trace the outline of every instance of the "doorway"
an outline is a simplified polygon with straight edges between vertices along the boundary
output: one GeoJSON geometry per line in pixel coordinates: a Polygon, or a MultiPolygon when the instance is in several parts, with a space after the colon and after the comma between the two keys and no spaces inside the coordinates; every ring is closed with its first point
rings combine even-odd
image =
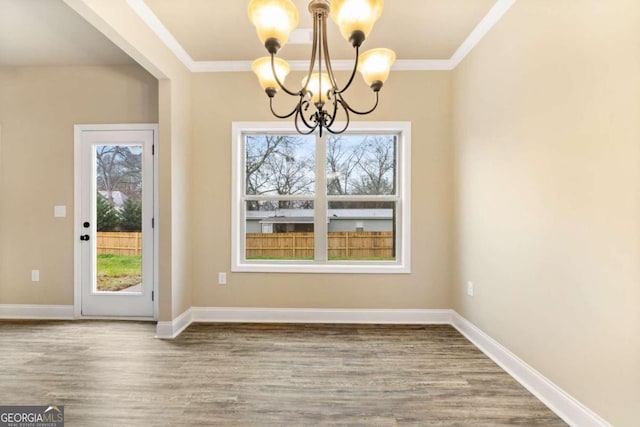
{"type": "Polygon", "coordinates": [[[81,317],[154,318],[157,305],[155,301],[156,279],[155,192],[155,148],[158,132],[157,125],[79,125],[75,127],[75,259],[75,315],[81,317]]]}

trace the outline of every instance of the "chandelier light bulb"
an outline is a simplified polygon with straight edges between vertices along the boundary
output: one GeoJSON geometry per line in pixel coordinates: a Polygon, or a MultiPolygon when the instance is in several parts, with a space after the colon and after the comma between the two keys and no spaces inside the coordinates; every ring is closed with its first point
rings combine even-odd
{"type": "Polygon", "coordinates": [[[287,42],[290,34],[298,24],[299,17],[297,8],[291,0],[251,0],[248,7],[248,14],[251,21],[256,28],[259,39],[263,44],[267,44],[268,39],[276,40],[278,44],[278,48],[284,46],[287,42]]]}
{"type": "Polygon", "coordinates": [[[395,61],[396,55],[392,50],[384,48],[370,49],[360,55],[358,69],[361,73],[366,84],[373,87],[376,82],[379,82],[380,86],[387,80],[392,65],[395,61]]]}
{"type": "Polygon", "coordinates": [[[361,31],[366,39],[372,29],[374,24],[382,14],[384,0],[332,0],[331,5],[331,16],[335,23],[339,26],[341,33],[346,40],[350,41],[354,31],[361,31]]]}
{"type": "MultiPolygon", "coordinates": [[[[257,75],[261,87],[266,90],[270,88],[277,91],[279,87],[272,70],[271,61],[271,57],[262,57],[255,60],[252,65],[253,72],[257,75]]],[[[274,58],[274,66],[278,78],[283,84],[290,71],[290,66],[285,60],[278,58],[274,58]]]]}
{"type": "MultiPolygon", "coordinates": [[[[311,92],[311,102],[315,104],[315,103],[319,102],[324,103],[327,99],[327,92],[331,90],[332,87],[328,73],[313,73],[310,78],[307,88],[308,91],[311,92]]],[[[303,85],[306,81],[306,77],[301,81],[303,85]]]]}

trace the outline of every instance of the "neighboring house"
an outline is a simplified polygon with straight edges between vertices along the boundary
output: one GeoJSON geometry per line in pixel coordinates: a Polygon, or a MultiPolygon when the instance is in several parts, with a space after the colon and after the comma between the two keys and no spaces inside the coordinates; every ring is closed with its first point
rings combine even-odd
{"type": "Polygon", "coordinates": [[[120,212],[123,208],[124,204],[128,198],[125,194],[120,191],[102,191],[102,190],[98,192],[106,198],[112,202],[115,208],[120,212]],[[110,192],[110,197],[109,195],[110,192]]]}
{"type": "MultiPolygon", "coordinates": [[[[314,213],[313,209],[280,209],[276,211],[246,211],[246,233],[252,233],[313,232],[314,213]]],[[[371,231],[393,231],[393,209],[328,209],[328,232],[339,232],[354,231],[358,232],[371,231]]]]}

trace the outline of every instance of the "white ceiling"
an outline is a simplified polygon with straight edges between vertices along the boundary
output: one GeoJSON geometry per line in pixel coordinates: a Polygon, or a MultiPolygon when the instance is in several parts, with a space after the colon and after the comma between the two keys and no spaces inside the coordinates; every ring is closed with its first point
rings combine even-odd
{"type": "Polygon", "coordinates": [[[132,59],[60,0],[0,0],[0,65],[11,66],[79,65],[124,64],[134,63],[132,59]]]}
{"type": "MultiPolygon", "coordinates": [[[[516,0],[387,0],[381,17],[363,46],[363,50],[375,47],[389,47],[397,53],[396,69],[453,69],[503,15],[516,0]]],[[[249,71],[251,60],[267,54],[247,16],[248,0],[125,0],[191,71],[249,71]]],[[[60,0],[0,0],[0,65],[25,66],[58,65],[131,64],[133,60],[60,0]]],[[[354,55],[350,44],[343,39],[334,23],[329,22],[329,44],[335,69],[350,68],[354,55]]],[[[310,45],[289,43],[278,54],[290,61],[293,69],[307,68],[304,59],[309,55],[310,45]]],[[[301,32],[312,26],[307,6],[309,0],[293,0],[299,11],[301,32]]]]}
{"type": "MultiPolygon", "coordinates": [[[[387,0],[384,4],[384,11],[362,48],[387,47],[395,51],[399,59],[448,59],[491,8],[497,0],[387,0]]],[[[256,32],[247,15],[248,0],[143,0],[148,7],[171,33],[194,61],[248,60],[267,54],[257,37],[256,32]]],[[[334,59],[351,59],[353,54],[351,45],[342,38],[336,25],[329,18],[328,27],[329,43],[334,59]]],[[[280,54],[288,59],[306,59],[311,48],[306,45],[286,45],[280,54]]],[[[312,28],[312,19],[307,7],[310,0],[293,0],[298,10],[300,18],[298,28],[312,28]]]]}
{"type": "MultiPolygon", "coordinates": [[[[363,46],[363,50],[378,47],[389,47],[397,53],[397,60],[392,69],[399,70],[452,70],[501,18],[517,0],[386,0],[382,15],[363,46]]],[[[250,71],[252,59],[268,55],[259,41],[247,15],[248,0],[126,0],[130,6],[192,72],[239,71],[250,71]]],[[[353,63],[353,49],[339,34],[337,27],[330,21],[327,28],[333,69],[350,69],[353,63]]],[[[310,45],[288,43],[277,55],[289,61],[293,70],[307,70],[310,45]]],[[[298,9],[300,17],[298,29],[304,31],[311,27],[311,20],[307,8],[309,0],[292,0],[298,9]]]]}

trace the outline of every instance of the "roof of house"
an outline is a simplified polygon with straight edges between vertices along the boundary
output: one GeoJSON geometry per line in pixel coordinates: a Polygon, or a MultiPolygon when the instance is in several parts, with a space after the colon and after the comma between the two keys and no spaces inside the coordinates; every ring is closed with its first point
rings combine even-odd
{"type": "MultiPolygon", "coordinates": [[[[314,209],[279,209],[275,211],[246,211],[246,220],[259,220],[262,222],[276,222],[280,223],[287,222],[302,222],[307,221],[314,216],[314,209]]],[[[391,219],[393,214],[392,209],[329,209],[328,214],[328,219],[333,220],[350,219],[348,220],[363,219],[391,219]]]]}
{"type": "MultiPolygon", "coordinates": [[[[124,204],[128,198],[125,194],[120,191],[111,191],[111,200],[116,208],[121,208],[125,205],[124,204]]],[[[108,191],[100,190],[99,193],[106,198],[109,199],[108,195],[108,191]]]]}

